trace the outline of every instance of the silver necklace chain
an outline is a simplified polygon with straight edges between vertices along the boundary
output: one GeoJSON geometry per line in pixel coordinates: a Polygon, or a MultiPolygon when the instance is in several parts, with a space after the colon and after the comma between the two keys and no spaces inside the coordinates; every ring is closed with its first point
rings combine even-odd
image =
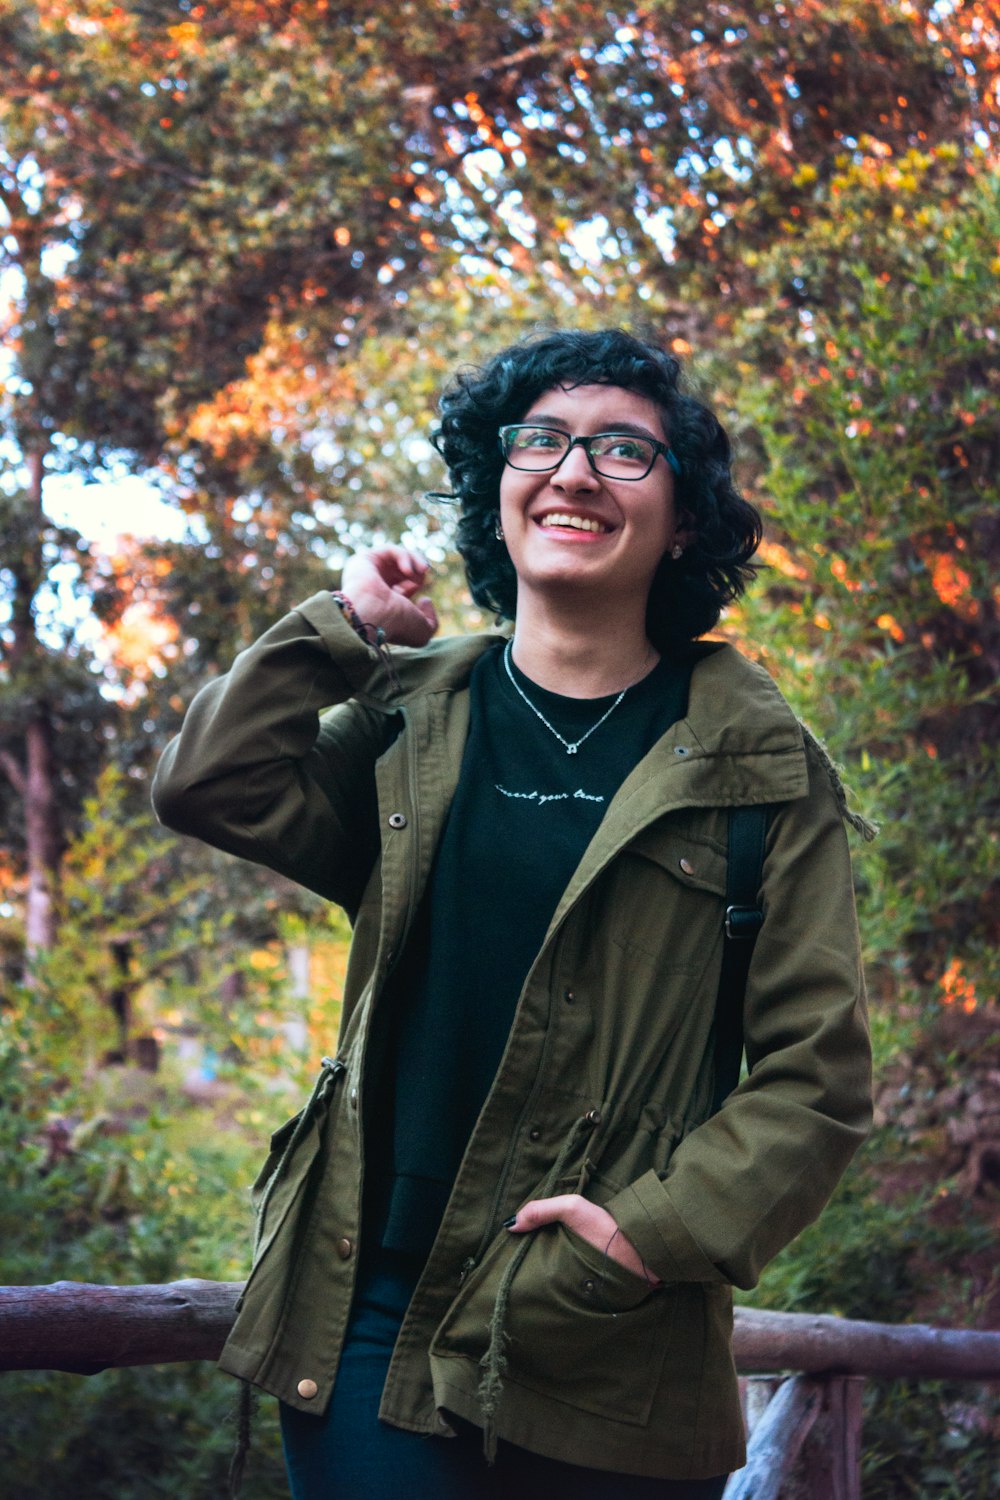
{"type": "Polygon", "coordinates": [[[507,674],[515,690],[527,706],[558,741],[564,746],[566,753],[572,755],[577,753],[580,747],[596,730],[601,727],[620,704],[628,691],[628,687],[620,691],[611,705],[597,721],[575,742],[568,741],[548,720],[524,692],[514,676],[511,665],[512,643],[509,639],[503,653],[503,659],[507,674]]]}

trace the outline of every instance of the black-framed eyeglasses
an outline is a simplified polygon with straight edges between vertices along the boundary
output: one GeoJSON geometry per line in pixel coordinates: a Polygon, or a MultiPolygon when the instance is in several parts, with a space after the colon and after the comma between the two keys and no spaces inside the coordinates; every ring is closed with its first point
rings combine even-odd
{"type": "Polygon", "coordinates": [[[629,481],[640,480],[648,475],[658,455],[662,454],[676,476],[680,477],[681,471],[679,460],[667,444],[650,437],[614,431],[587,436],[574,436],[558,428],[528,424],[512,424],[499,428],[499,438],[505,462],[515,469],[531,472],[543,472],[557,469],[574,446],[582,446],[593,471],[603,477],[629,481]]]}

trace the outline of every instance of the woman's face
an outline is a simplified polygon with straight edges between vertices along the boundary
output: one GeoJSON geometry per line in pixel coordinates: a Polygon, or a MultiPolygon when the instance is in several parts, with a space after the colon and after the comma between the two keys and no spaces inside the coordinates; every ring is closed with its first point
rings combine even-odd
{"type": "MultiPolygon", "coordinates": [[[[678,529],[673,494],[673,473],[660,453],[649,472],[641,481],[606,478],[594,472],[582,447],[572,448],[555,471],[529,472],[505,466],[500,483],[500,513],[505,543],[517,574],[519,590],[603,592],[608,599],[625,593],[646,599],[660,559],[678,540],[683,545],[687,535],[678,529]]],[[[574,436],[622,431],[667,441],[657,406],[648,398],[617,386],[594,384],[569,388],[555,387],[542,394],[519,420],[559,428],[574,436]]]]}

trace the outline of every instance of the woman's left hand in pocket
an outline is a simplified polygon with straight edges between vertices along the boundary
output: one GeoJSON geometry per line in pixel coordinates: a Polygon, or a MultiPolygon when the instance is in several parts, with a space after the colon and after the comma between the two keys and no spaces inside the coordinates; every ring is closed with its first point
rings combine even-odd
{"type": "Polygon", "coordinates": [[[624,1236],[610,1213],[578,1194],[564,1194],[528,1202],[504,1227],[513,1233],[522,1233],[558,1222],[638,1276],[642,1277],[652,1286],[658,1286],[660,1281],[647,1267],[632,1243],[624,1236]]]}

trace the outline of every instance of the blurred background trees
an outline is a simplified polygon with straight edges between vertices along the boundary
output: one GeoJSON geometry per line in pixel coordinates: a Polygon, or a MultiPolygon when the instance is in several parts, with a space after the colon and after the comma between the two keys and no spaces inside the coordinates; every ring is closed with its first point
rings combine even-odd
{"type": "MultiPolygon", "coordinates": [[[[998,1289],[977,1248],[977,1225],[994,1222],[1000,1165],[1000,1100],[995,1073],[997,966],[998,383],[1000,19],[990,0],[661,0],[618,12],[596,3],[394,3],[9,0],[0,19],[0,278],[7,349],[0,406],[0,1031],[11,1076],[2,1107],[25,1191],[51,1192],[54,1171],[88,1174],[93,1153],[130,1178],[151,1116],[208,1111],[235,1174],[267,1110],[246,1097],[248,1061],[275,1093],[288,1091],[334,1027],[343,933],[310,897],[262,873],[166,838],[147,815],[149,772],[194,690],[297,598],[334,583],[346,549],[383,537],[411,539],[430,553],[450,629],[487,624],[467,600],[451,546],[445,477],[427,439],[447,374],[540,325],[637,326],[670,343],[737,440],[740,481],[767,514],[766,573],[722,628],[760,658],[831,749],[883,837],[857,854],[857,870],[880,1063],[880,1131],[840,1209],[840,1228],[775,1270],[770,1294],[784,1305],[836,1306],[838,1286],[898,1283],[893,1316],[915,1304],[919,1268],[962,1239],[953,1307],[995,1321],[998,1289]],[[65,476],[104,482],[139,474],[177,513],[170,537],[124,534],[112,547],[53,519],[52,486],[65,476]],[[123,1106],[99,1062],[158,1032],[169,1056],[187,1027],[215,1059],[198,1103],[168,1071],[123,1106]],[[875,1237],[895,1255],[896,1275],[866,1261],[875,1237]],[[280,1026],[302,1023],[291,1051],[280,1026]]],[[[78,1248],[113,1224],[125,1280],[138,1217],[134,1197],[83,1191],[78,1248]]],[[[231,1250],[193,1251],[163,1202],[164,1274],[214,1274],[231,1250]]],[[[39,1245],[10,1239],[9,1279],[58,1276],[74,1231],[39,1245]]],[[[879,1495],[910,1491],[880,1469],[879,1495]]]]}

